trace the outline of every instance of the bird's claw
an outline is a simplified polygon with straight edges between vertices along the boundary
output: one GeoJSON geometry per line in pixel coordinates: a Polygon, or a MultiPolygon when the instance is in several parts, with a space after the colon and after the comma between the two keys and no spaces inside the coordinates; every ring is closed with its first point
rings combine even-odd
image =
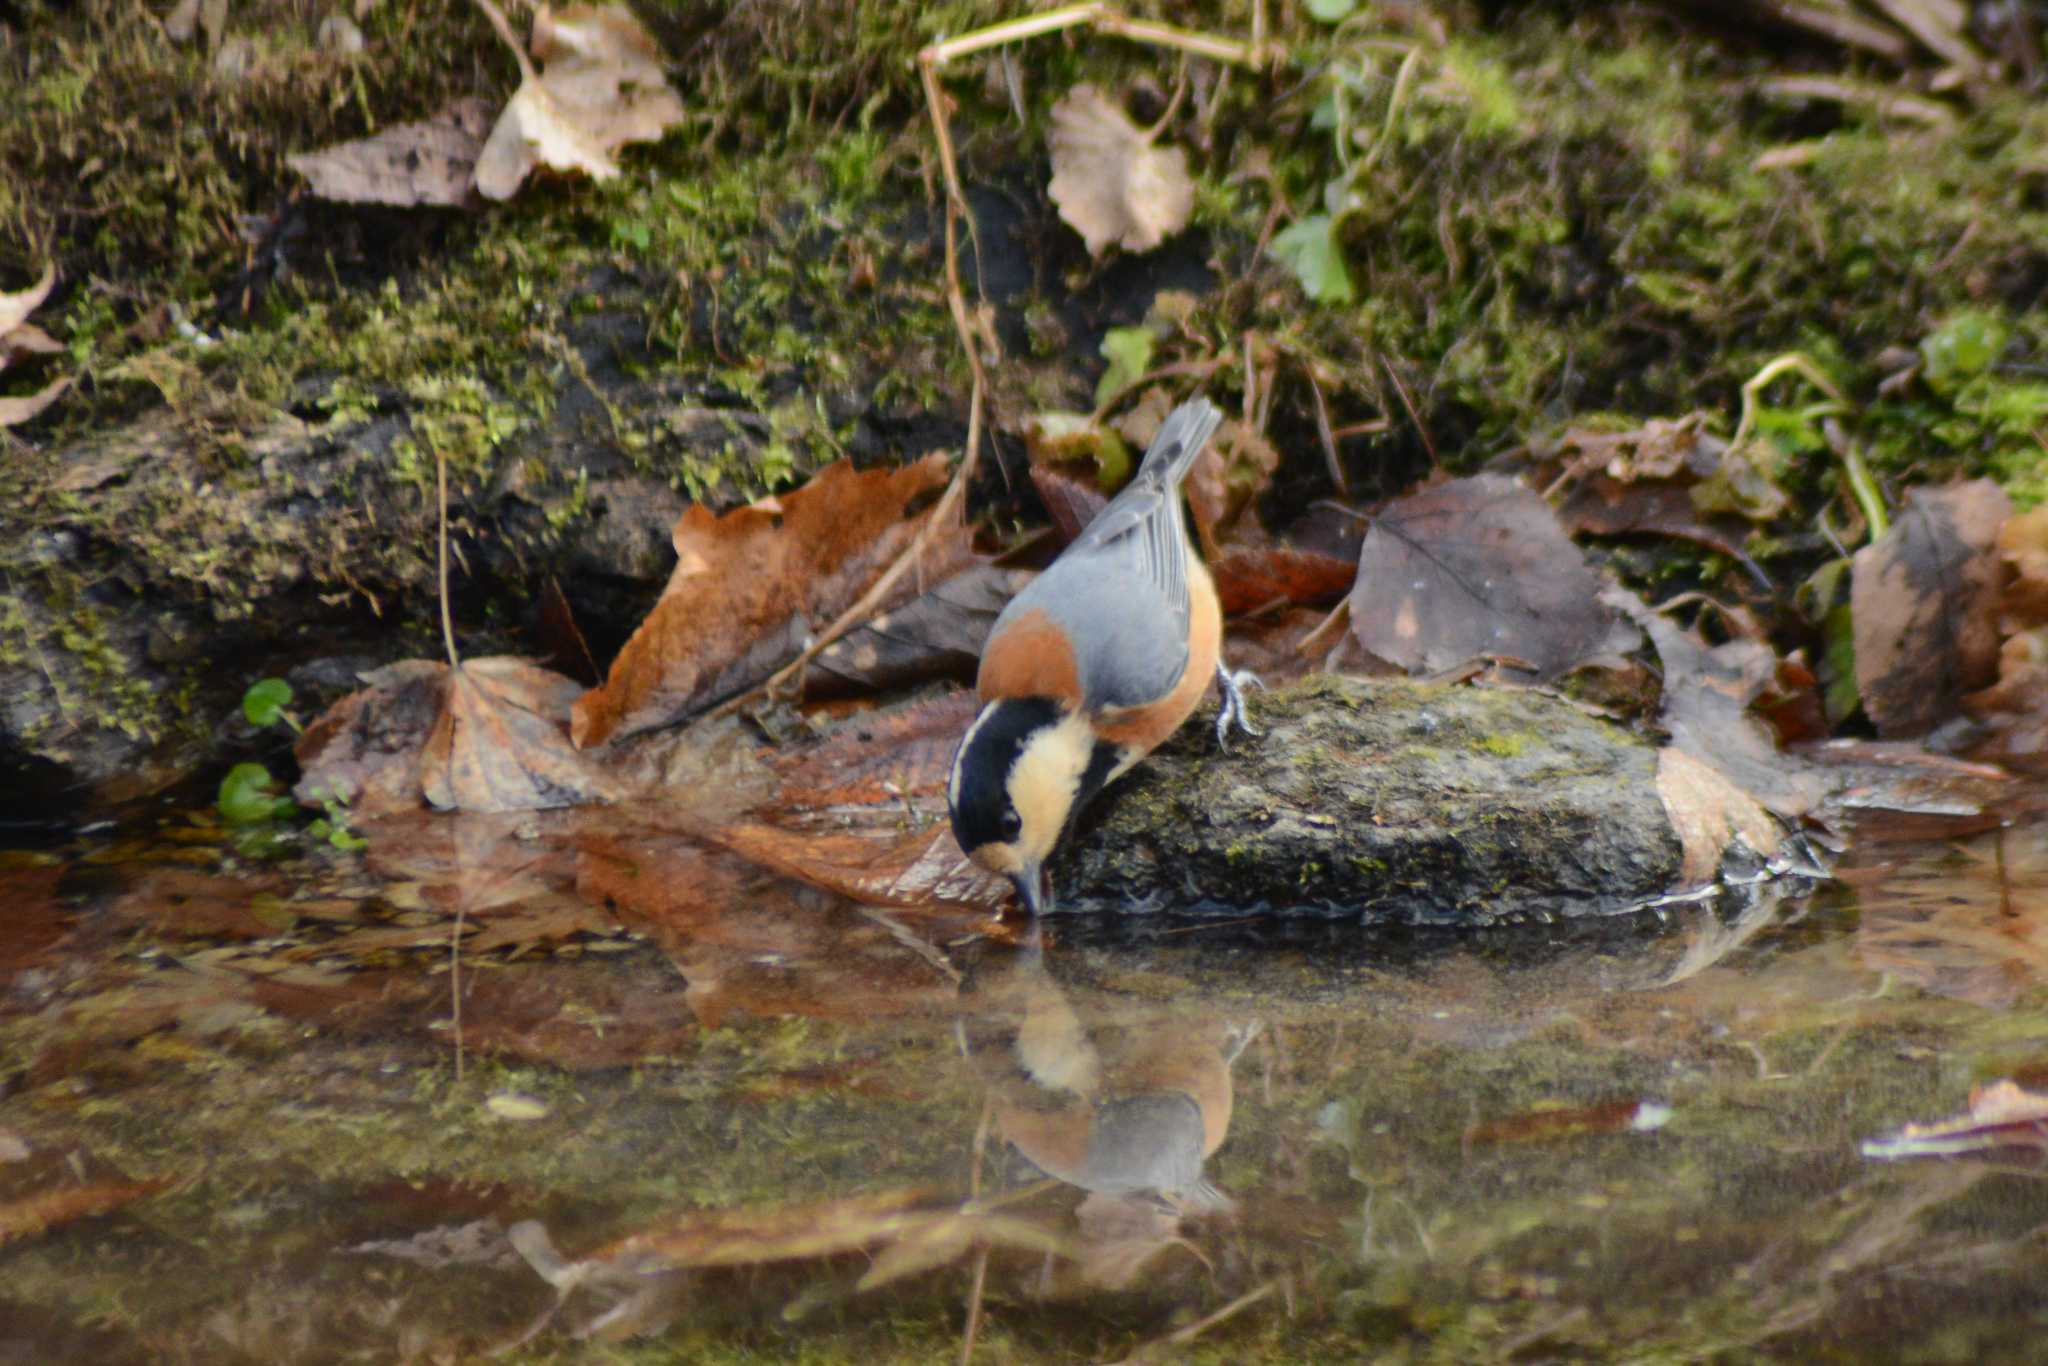
{"type": "Polygon", "coordinates": [[[1262,681],[1248,669],[1232,673],[1219,659],[1216,669],[1222,700],[1215,726],[1218,747],[1227,752],[1229,731],[1234,726],[1248,737],[1259,738],[1264,732],[1250,724],[1246,710],[1244,693],[1247,688],[1264,688],[1262,681]]]}

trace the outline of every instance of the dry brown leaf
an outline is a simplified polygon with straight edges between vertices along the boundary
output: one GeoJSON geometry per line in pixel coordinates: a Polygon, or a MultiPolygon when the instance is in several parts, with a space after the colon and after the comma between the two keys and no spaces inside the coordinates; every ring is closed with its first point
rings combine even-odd
{"type": "Polygon", "coordinates": [[[0,370],[17,360],[64,353],[65,347],[36,325],[24,322],[16,325],[12,330],[0,334],[0,370]]]}
{"type": "Polygon", "coordinates": [[[35,394],[20,398],[0,398],[0,428],[23,424],[37,416],[60,396],[72,381],[68,376],[51,382],[35,394]]]}
{"type": "Polygon", "coordinates": [[[1991,737],[1972,754],[2030,770],[2048,767],[2048,504],[2008,519],[1997,533],[1998,552],[2007,572],[2000,599],[1998,630],[2002,637],[1997,682],[1963,699],[1970,712],[1988,724],[1991,737]]]}
{"type": "Polygon", "coordinates": [[[2028,1091],[2009,1079],[1971,1088],[1967,1113],[1952,1119],[1928,1124],[1908,1123],[1895,1133],[1863,1142],[1860,1150],[1864,1157],[1881,1159],[1968,1154],[2017,1147],[2048,1150],[2048,1095],[2028,1091]]]}
{"type": "MultiPolygon", "coordinates": [[[[946,482],[947,457],[938,452],[900,469],[858,472],[844,460],[826,468],[801,489],[718,516],[700,505],[687,509],[672,534],[679,561],[660,600],[613,662],[606,683],[575,702],[572,732],[577,746],[586,748],[675,721],[766,679],[799,651],[809,635],[859,599],[918,534],[929,512],[906,518],[908,504],[946,482]]],[[[929,546],[919,575],[905,575],[904,597],[946,578],[972,559],[966,527],[949,527],[929,546]]]]}
{"type": "Polygon", "coordinates": [[[374,136],[287,157],[287,164],[307,179],[314,194],[340,202],[416,205],[460,206],[470,200],[474,187],[474,171],[493,121],[486,101],[472,97],[456,100],[430,119],[393,126],[374,136]]]}
{"type": "Polygon", "coordinates": [[[921,910],[968,906],[993,913],[1009,900],[1009,884],[966,859],[942,819],[922,829],[908,831],[833,829],[814,830],[757,822],[738,822],[717,832],[718,842],[760,865],[865,904],[921,910]]]}
{"type": "Polygon", "coordinates": [[[47,265],[36,283],[25,290],[16,292],[0,292],[0,339],[23,323],[44,302],[54,285],[56,277],[54,262],[47,265]]]}
{"type": "Polygon", "coordinates": [[[1182,148],[1155,148],[1152,133],[1138,128],[1121,109],[1092,85],[1078,85],[1054,106],[1050,150],[1053,175],[1048,189],[1063,218],[1082,235],[1091,255],[1100,256],[1112,242],[1132,252],[1147,252],[1184,227],[1192,210],[1194,189],[1182,148]]]}
{"type": "Polygon", "coordinates": [[[346,801],[357,814],[409,810],[423,799],[437,808],[481,812],[544,809],[613,798],[617,786],[571,746],[564,731],[570,703],[582,690],[574,681],[510,656],[466,660],[459,671],[431,661],[404,661],[363,676],[370,687],[340,699],[308,727],[295,748],[303,773],[293,793],[311,805],[331,797],[346,801]]]}
{"type": "Polygon", "coordinates": [[[307,726],[294,747],[302,775],[292,792],[300,803],[314,807],[329,798],[345,801],[358,816],[413,809],[420,805],[419,772],[421,752],[445,703],[447,666],[433,661],[407,660],[361,675],[366,687],[339,699],[307,726]]]}
{"type": "Polygon", "coordinates": [[[628,10],[605,6],[575,6],[556,14],[544,5],[535,16],[532,51],[543,67],[539,74],[491,0],[477,0],[519,61],[523,80],[487,139],[475,166],[475,188],[489,199],[508,199],[535,167],[580,172],[605,180],[619,173],[609,153],[628,142],[656,140],[683,117],[682,105],[662,73],[658,45],[628,10]]]}
{"type": "Polygon", "coordinates": [[[1998,667],[1997,613],[2001,571],[1995,539],[2012,512],[2010,498],[1991,481],[1980,479],[1944,488],[1910,490],[1905,507],[1885,537],[1856,551],[1853,561],[1851,592],[1856,681],[1866,712],[1881,735],[1891,738],[1920,735],[1955,716],[1964,694],[1990,684],[1998,667]]]}
{"type": "Polygon", "coordinates": [[[1544,683],[1585,664],[1612,661],[1641,643],[1638,632],[1600,599],[1602,581],[1564,534],[1553,511],[1540,497],[1503,475],[1482,475],[1438,484],[1397,501],[1376,518],[1364,541],[1350,601],[1353,636],[1367,653],[1412,673],[1441,673],[1480,659],[1520,660],[1509,677],[1544,683]]]}
{"type": "Polygon", "coordinates": [[[0,1245],[40,1234],[52,1228],[84,1218],[112,1212],[140,1198],[162,1191],[172,1184],[167,1178],[137,1182],[114,1182],[61,1187],[0,1202],[0,1245]]]}
{"type": "Polygon", "coordinates": [[[1812,810],[1824,796],[1825,784],[1807,764],[1778,750],[1771,730],[1751,711],[1751,704],[1777,681],[1780,666],[1774,652],[1761,640],[1737,638],[1710,648],[1698,634],[1647,608],[1629,592],[1610,589],[1606,599],[1632,617],[1650,636],[1664,669],[1661,721],[1676,748],[1712,767],[1770,811],[1795,821],[1812,810]]]}
{"type": "Polygon", "coordinates": [[[443,709],[422,755],[420,782],[425,799],[436,808],[483,812],[544,809],[609,798],[610,786],[569,741],[563,727],[569,705],[583,690],[572,680],[510,657],[469,660],[453,671],[443,709]]]}
{"type": "Polygon", "coordinates": [[[1724,852],[1739,834],[1756,854],[1770,859],[1780,851],[1779,828],[1756,800],[1712,767],[1674,746],[1659,749],[1656,784],[1684,853],[1680,878],[1685,885],[1698,885],[1715,877],[1724,852]]]}

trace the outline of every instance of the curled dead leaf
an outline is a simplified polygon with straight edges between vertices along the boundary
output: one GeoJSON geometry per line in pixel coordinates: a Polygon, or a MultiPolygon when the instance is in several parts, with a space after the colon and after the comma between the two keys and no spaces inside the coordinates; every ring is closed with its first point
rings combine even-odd
{"type": "MultiPolygon", "coordinates": [[[[572,735],[583,749],[672,722],[762,681],[800,650],[812,631],[855,602],[915,539],[931,511],[905,516],[909,504],[947,481],[947,456],[936,453],[900,469],[857,471],[845,460],[828,467],[797,491],[718,515],[699,505],[687,509],[672,534],[678,563],[660,600],[613,662],[606,683],[575,702],[572,735]]],[[[905,597],[946,578],[972,559],[967,529],[961,524],[938,536],[903,587],[905,597]]]]}
{"type": "Polygon", "coordinates": [[[609,154],[628,142],[657,140],[684,116],[681,102],[665,80],[656,43],[629,11],[616,6],[574,6],[557,13],[543,5],[534,20],[532,54],[542,65],[538,73],[492,0],[477,0],[519,62],[523,80],[489,135],[475,165],[475,186],[486,198],[508,199],[536,166],[608,179],[619,173],[609,154]]]}

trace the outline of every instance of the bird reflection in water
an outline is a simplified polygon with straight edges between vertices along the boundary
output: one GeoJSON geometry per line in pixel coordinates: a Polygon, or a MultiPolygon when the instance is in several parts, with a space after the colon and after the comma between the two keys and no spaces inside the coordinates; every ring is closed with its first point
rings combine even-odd
{"type": "Polygon", "coordinates": [[[1227,1137],[1233,1106],[1232,1063],[1260,1030],[1256,1022],[1242,1024],[1129,1002],[1099,1003],[1065,989],[1049,974],[1038,933],[1022,948],[996,951],[976,964],[963,986],[957,1039],[986,1088],[995,1132],[1042,1173],[1088,1192],[1076,1211],[1082,1280],[1107,1289],[1124,1287],[1162,1250],[1177,1245],[1207,1261],[1182,1233],[1189,1220],[1230,1214],[1234,1203],[1204,1177],[1205,1164],[1227,1137]]]}

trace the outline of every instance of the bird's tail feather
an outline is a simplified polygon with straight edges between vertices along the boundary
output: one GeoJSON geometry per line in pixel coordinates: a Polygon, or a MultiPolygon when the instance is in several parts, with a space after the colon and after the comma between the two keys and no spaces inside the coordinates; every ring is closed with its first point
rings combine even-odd
{"type": "Polygon", "coordinates": [[[1140,469],[1140,477],[1155,478],[1169,487],[1177,486],[1186,475],[1222,420],[1223,414],[1205,398],[1197,396],[1181,404],[1165,418],[1148,448],[1140,469]]]}

